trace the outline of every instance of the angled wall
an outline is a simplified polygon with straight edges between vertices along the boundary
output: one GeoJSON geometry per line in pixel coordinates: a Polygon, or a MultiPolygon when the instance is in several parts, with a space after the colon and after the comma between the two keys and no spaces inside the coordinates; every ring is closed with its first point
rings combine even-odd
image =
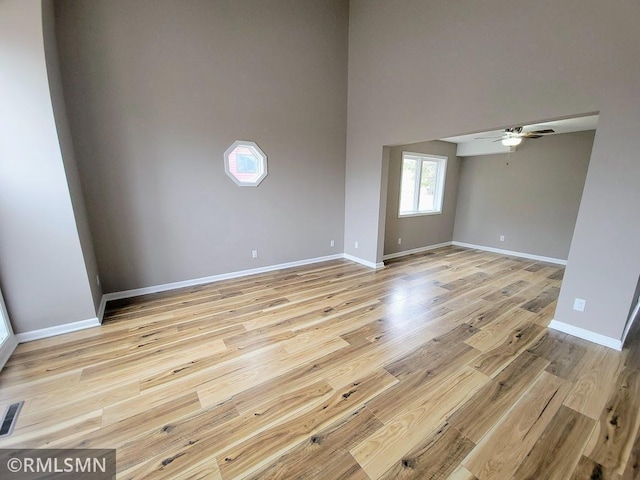
{"type": "Polygon", "coordinates": [[[83,190],[81,184],[76,161],[73,141],[70,130],[61,79],[55,31],[55,23],[53,5],[53,0],[42,0],[43,16],[43,31],[46,63],[51,100],[60,147],[75,219],[93,301],[96,312],[99,308],[102,297],[102,292],[93,242],[89,226],[83,190]]]}
{"type": "Polygon", "coordinates": [[[47,74],[43,36],[42,7],[40,0],[5,0],[0,3],[0,88],[3,96],[0,112],[0,282],[15,333],[22,333],[95,318],[96,314],[86,269],[57,132],[47,74]]]}

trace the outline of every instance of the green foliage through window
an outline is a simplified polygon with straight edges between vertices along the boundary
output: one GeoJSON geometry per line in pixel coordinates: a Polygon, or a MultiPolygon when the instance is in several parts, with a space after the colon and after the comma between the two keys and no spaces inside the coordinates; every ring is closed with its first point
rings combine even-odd
{"type": "Polygon", "coordinates": [[[441,213],[444,191],[444,183],[446,171],[447,158],[413,153],[403,152],[399,214],[401,216],[441,213]]]}

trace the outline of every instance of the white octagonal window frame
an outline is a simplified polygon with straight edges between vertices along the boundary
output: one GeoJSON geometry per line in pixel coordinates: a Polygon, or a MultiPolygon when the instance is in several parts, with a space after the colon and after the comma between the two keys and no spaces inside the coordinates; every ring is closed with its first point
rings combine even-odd
{"type": "Polygon", "coordinates": [[[226,174],[239,186],[244,186],[253,187],[258,186],[267,175],[267,156],[255,142],[247,141],[237,140],[224,152],[224,162],[226,174]]]}

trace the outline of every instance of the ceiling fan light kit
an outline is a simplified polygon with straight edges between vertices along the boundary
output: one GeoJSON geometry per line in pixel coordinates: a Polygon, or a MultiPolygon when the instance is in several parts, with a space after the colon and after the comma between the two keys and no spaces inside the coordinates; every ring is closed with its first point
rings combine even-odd
{"type": "Polygon", "coordinates": [[[441,140],[458,145],[456,149],[458,156],[467,157],[486,155],[492,155],[515,152],[528,144],[528,140],[538,140],[551,135],[590,130],[595,130],[598,122],[598,114],[578,117],[530,124],[525,124],[480,132],[444,138],[441,140]],[[502,141],[512,137],[522,138],[522,142],[516,144],[513,140],[502,141]]]}
{"type": "Polygon", "coordinates": [[[522,141],[522,137],[514,136],[510,137],[504,138],[501,141],[504,146],[510,147],[514,147],[519,145],[522,141]]]}
{"type": "MultiPolygon", "coordinates": [[[[512,148],[521,144],[524,138],[531,139],[536,139],[541,138],[545,135],[555,133],[554,129],[548,129],[523,132],[523,126],[504,129],[504,133],[493,142],[501,142],[503,146],[512,148]]],[[[495,138],[497,137],[476,137],[477,140],[484,139],[495,138]]]]}

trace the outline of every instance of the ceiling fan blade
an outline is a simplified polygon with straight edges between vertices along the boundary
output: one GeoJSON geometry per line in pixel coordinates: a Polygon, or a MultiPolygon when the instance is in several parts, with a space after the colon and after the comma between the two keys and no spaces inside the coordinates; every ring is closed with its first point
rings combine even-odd
{"type": "Polygon", "coordinates": [[[513,128],[505,129],[505,135],[497,136],[479,137],[475,137],[474,140],[485,139],[498,139],[493,142],[499,141],[505,138],[509,138],[511,136],[515,136],[525,138],[539,138],[545,134],[555,133],[555,131],[551,129],[547,129],[528,132],[522,133],[522,127],[515,127],[513,128]]]}

